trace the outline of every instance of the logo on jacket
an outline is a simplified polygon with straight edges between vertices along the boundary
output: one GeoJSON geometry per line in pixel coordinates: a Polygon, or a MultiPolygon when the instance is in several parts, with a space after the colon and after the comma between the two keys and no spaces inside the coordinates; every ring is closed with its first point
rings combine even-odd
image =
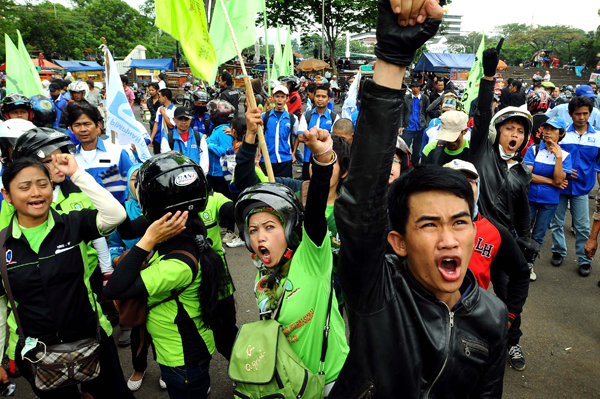
{"type": "Polygon", "coordinates": [[[197,180],[198,177],[195,171],[188,171],[180,174],[175,178],[175,184],[178,186],[186,186],[192,183],[197,180]]]}
{"type": "Polygon", "coordinates": [[[491,253],[494,247],[494,245],[483,243],[483,239],[481,236],[478,240],[474,250],[481,253],[481,255],[487,258],[491,258],[491,253]]]}
{"type": "Polygon", "coordinates": [[[72,203],[71,206],[73,210],[79,210],[83,209],[83,207],[81,203],[79,202],[74,202],[76,203],[72,203]]]}
{"type": "Polygon", "coordinates": [[[6,252],[6,263],[8,264],[17,263],[12,261],[12,250],[8,249],[6,252]]]}
{"type": "Polygon", "coordinates": [[[214,222],[213,218],[211,216],[211,212],[207,211],[206,211],[202,213],[202,218],[204,223],[209,223],[214,222]]]}
{"type": "Polygon", "coordinates": [[[593,137],[588,137],[588,142],[596,143],[595,142],[595,138],[593,137]]]}

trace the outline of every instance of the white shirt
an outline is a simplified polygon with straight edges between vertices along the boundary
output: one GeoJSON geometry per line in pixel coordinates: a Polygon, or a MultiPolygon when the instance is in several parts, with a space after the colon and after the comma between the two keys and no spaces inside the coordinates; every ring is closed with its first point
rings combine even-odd
{"type": "Polygon", "coordinates": [[[166,87],[166,82],[165,84],[164,80],[162,80],[158,82],[159,88],[159,90],[165,89],[166,87]]]}
{"type": "Polygon", "coordinates": [[[332,79],[329,83],[330,83],[330,87],[333,89],[338,89],[339,87],[337,81],[332,79]]]}
{"type": "Polygon", "coordinates": [[[548,72],[548,74],[545,74],[544,79],[543,77],[544,81],[549,82],[551,78],[551,76],[548,72]]]}

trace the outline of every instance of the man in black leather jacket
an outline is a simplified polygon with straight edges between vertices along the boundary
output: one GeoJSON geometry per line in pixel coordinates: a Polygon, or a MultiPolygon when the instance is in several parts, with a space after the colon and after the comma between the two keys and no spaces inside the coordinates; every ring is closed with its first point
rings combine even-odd
{"type": "MultiPolygon", "coordinates": [[[[501,398],[506,355],[507,310],[500,300],[478,286],[467,266],[473,250],[475,232],[471,218],[474,198],[465,177],[433,167],[418,168],[399,178],[390,189],[390,217],[394,231],[388,233],[388,207],[387,188],[394,153],[403,94],[400,90],[406,66],[410,64],[417,48],[436,33],[440,20],[417,20],[417,26],[400,27],[388,0],[379,0],[377,62],[374,80],[364,81],[361,96],[361,107],[352,149],[350,169],[334,211],[342,243],[338,269],[347,306],[350,331],[350,353],[329,398],[501,398]],[[385,255],[388,241],[398,255],[408,257],[403,264],[396,255],[385,255]]],[[[434,0],[428,0],[423,8],[430,17],[442,19],[443,11],[434,0]]],[[[413,1],[419,10],[424,1],[413,1]]]]}
{"type": "Polygon", "coordinates": [[[240,92],[236,89],[235,89],[232,75],[228,72],[222,72],[219,77],[219,86],[221,89],[219,96],[219,100],[220,99],[228,102],[235,108],[234,117],[238,115],[238,111],[240,96],[240,92]]]}

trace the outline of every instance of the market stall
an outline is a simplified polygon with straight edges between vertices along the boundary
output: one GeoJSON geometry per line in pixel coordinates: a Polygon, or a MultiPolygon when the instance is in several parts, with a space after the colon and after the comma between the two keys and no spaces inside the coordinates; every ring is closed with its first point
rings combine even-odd
{"type": "Polygon", "coordinates": [[[96,61],[81,61],[75,60],[71,61],[61,60],[55,60],[55,63],[64,68],[68,72],[70,72],[73,78],[79,80],[87,81],[88,80],[92,80],[96,82],[102,82],[104,78],[104,66],[99,65],[96,61]]]}
{"type": "MultiPolygon", "coordinates": [[[[169,71],[173,70],[173,63],[172,59],[132,59],[131,63],[129,67],[133,74],[133,82],[129,83],[137,82],[141,87],[144,83],[157,82],[157,76],[163,71],[169,71]]],[[[166,86],[169,86],[168,82],[166,86]]]]}

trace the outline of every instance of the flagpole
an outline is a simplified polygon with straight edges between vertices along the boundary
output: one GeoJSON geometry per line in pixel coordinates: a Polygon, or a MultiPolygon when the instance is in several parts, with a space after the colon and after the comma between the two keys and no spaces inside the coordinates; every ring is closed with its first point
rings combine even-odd
{"type": "MultiPolygon", "coordinates": [[[[101,39],[104,46],[105,65],[106,71],[106,93],[108,92],[108,88],[110,72],[110,66],[108,62],[108,48],[106,40],[103,36],[101,39]]],[[[112,144],[115,144],[116,141],[114,132],[111,129],[109,132],[111,139],[112,144]]]]}
{"type": "MultiPolygon", "coordinates": [[[[256,100],[254,95],[249,77],[247,73],[242,55],[226,8],[223,0],[219,0],[233,40],[234,45],[236,49],[244,77],[246,89],[246,97],[250,107],[256,107],[256,100]]],[[[268,151],[266,144],[262,125],[258,125],[258,133],[259,143],[264,159],[265,166],[267,170],[268,177],[270,182],[275,182],[273,171],[268,151]]]]}
{"type": "Polygon", "coordinates": [[[267,32],[267,27],[266,6],[266,0],[263,0],[263,11],[264,21],[265,31],[266,53],[267,69],[268,85],[267,83],[268,91],[268,95],[271,96],[271,89],[270,85],[271,79],[270,62],[269,51],[269,46],[267,32]]]}

